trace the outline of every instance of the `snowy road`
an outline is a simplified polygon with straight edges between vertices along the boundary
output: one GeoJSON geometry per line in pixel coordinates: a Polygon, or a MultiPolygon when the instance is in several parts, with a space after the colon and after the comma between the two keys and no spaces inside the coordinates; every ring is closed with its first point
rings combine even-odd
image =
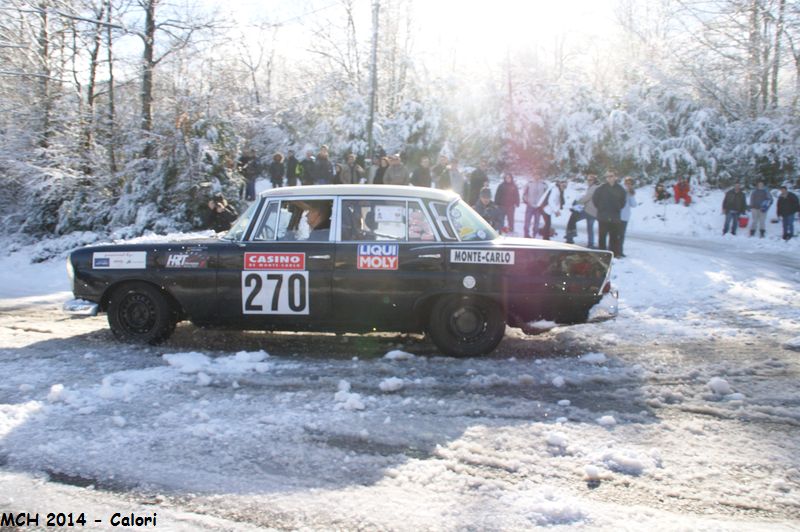
{"type": "Polygon", "coordinates": [[[36,281],[14,287],[0,303],[0,510],[18,512],[85,512],[91,529],[109,528],[113,513],[158,514],[159,530],[246,530],[251,529],[522,530],[537,526],[597,529],[796,529],[800,524],[800,410],[798,353],[783,346],[800,335],[799,261],[761,250],[737,251],[717,241],[630,238],[625,259],[616,263],[613,281],[622,294],[621,316],[614,322],[557,329],[533,338],[512,329],[492,357],[463,360],[438,357],[433,346],[420,337],[269,334],[204,331],[183,323],[168,344],[154,348],[127,347],[113,342],[103,317],[71,321],[60,316],[62,263],[35,265],[36,281]]]}

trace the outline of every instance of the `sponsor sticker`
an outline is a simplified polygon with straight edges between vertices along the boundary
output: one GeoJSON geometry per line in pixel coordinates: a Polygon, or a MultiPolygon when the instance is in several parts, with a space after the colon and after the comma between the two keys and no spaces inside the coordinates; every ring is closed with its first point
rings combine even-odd
{"type": "Polygon", "coordinates": [[[273,270],[284,271],[305,270],[305,253],[244,253],[244,270],[273,270]]]}
{"type": "Polygon", "coordinates": [[[97,252],[93,253],[92,264],[93,269],[146,269],[146,262],[147,252],[143,251],[127,252],[122,251],[118,252],[97,252]]]}
{"type": "Polygon", "coordinates": [[[463,250],[455,249],[450,251],[450,263],[481,264],[513,265],[515,262],[515,251],[489,250],[465,249],[463,250]]]}
{"type": "Polygon", "coordinates": [[[357,252],[357,268],[369,270],[397,270],[399,261],[399,246],[396,244],[359,244],[357,252]]]}
{"type": "Polygon", "coordinates": [[[206,254],[200,253],[172,253],[174,254],[169,254],[166,263],[166,268],[203,268],[207,267],[208,257],[206,254]]]}

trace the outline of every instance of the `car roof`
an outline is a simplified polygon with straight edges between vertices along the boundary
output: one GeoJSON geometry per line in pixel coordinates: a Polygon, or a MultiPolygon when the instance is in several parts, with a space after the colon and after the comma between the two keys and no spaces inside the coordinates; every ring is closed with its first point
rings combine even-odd
{"type": "Polygon", "coordinates": [[[313,185],[293,186],[269,189],[261,192],[260,196],[265,197],[283,196],[281,197],[294,196],[328,195],[349,196],[361,196],[412,197],[449,201],[459,196],[451,190],[440,190],[424,187],[385,185],[342,185],[313,185]]]}

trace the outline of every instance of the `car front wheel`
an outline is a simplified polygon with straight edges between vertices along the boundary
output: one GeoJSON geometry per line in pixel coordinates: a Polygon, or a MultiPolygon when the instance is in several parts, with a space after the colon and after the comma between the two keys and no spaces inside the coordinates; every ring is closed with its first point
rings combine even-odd
{"type": "Polygon", "coordinates": [[[108,321],[113,334],[120,340],[132,343],[156,344],[164,340],[173,332],[176,322],[173,311],[165,297],[158,289],[150,285],[142,283],[134,283],[121,286],[112,293],[108,307],[108,321]]]}
{"type": "Polygon", "coordinates": [[[505,331],[505,320],[497,304],[487,299],[468,296],[451,296],[440,299],[434,304],[429,318],[428,333],[435,344],[446,354],[459,357],[477,356],[491,352],[503,338],[505,331]]]}

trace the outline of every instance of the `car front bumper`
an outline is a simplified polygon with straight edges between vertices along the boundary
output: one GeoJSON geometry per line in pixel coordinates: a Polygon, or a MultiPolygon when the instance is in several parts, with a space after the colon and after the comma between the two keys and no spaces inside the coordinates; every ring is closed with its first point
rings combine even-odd
{"type": "Polygon", "coordinates": [[[64,303],[62,310],[66,313],[74,317],[83,317],[96,316],[99,311],[99,304],[80,299],[73,299],[64,303]]]}
{"type": "Polygon", "coordinates": [[[587,322],[591,323],[595,323],[609,320],[617,317],[619,309],[618,301],[619,297],[617,290],[612,290],[602,296],[601,300],[590,309],[587,322]]]}

